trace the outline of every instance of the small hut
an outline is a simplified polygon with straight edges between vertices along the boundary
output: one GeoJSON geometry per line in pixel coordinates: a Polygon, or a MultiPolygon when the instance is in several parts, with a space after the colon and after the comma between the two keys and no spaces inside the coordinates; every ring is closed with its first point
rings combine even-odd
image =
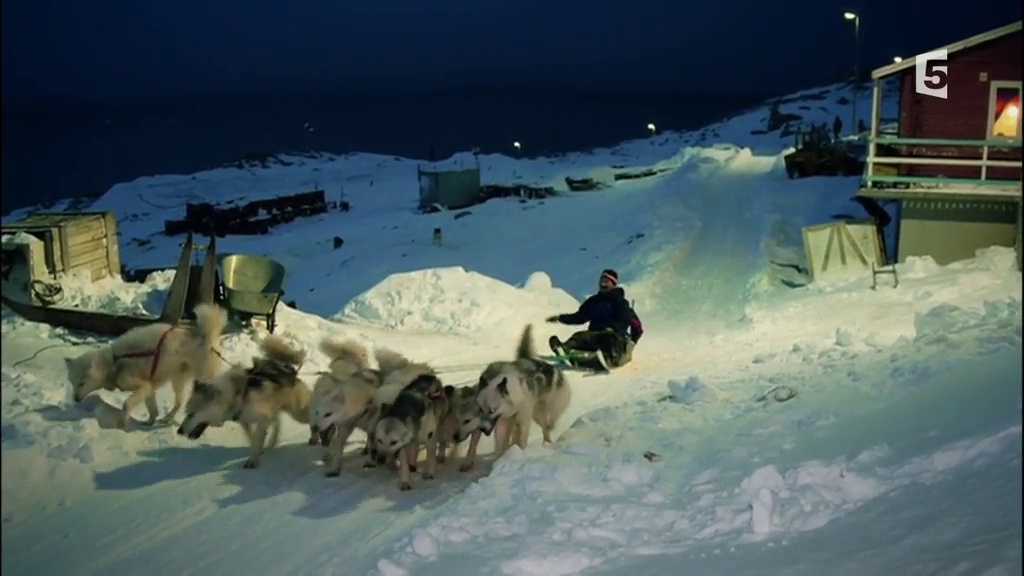
{"type": "Polygon", "coordinates": [[[479,164],[474,154],[473,160],[456,157],[440,162],[434,162],[416,167],[419,185],[419,209],[426,211],[439,207],[446,209],[459,209],[479,203],[481,196],[481,180],[479,164]]]}
{"type": "Polygon", "coordinates": [[[121,267],[115,214],[111,212],[82,212],[48,213],[38,212],[18,221],[2,224],[3,250],[3,285],[5,294],[25,302],[42,303],[46,298],[45,292],[59,285],[60,278],[67,276],[84,277],[84,281],[94,281],[109,277],[121,278],[121,267]]]}

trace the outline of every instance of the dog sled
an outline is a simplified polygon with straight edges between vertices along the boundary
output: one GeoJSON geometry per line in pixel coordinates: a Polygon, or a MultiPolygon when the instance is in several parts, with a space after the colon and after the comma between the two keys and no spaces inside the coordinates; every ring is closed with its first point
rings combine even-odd
{"type": "Polygon", "coordinates": [[[27,320],[78,331],[111,336],[118,336],[134,328],[159,323],[178,324],[198,303],[213,302],[216,270],[215,263],[215,238],[210,239],[204,263],[200,266],[192,266],[192,260],[195,244],[191,233],[182,247],[175,274],[169,289],[160,317],[110,314],[96,311],[81,310],[53,305],[49,306],[21,302],[2,295],[3,305],[27,320]]]}
{"type": "Polygon", "coordinates": [[[248,324],[254,317],[260,317],[265,320],[268,332],[273,333],[276,325],[276,308],[284,293],[283,286],[286,274],[285,266],[275,260],[263,256],[243,254],[232,254],[222,256],[219,263],[221,284],[221,300],[232,319],[248,324]]]}

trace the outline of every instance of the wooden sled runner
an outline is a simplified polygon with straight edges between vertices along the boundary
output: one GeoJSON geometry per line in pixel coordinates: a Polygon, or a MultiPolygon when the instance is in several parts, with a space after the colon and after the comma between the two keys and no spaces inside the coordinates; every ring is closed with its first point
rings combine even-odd
{"type": "Polygon", "coordinates": [[[213,302],[216,277],[216,257],[215,238],[210,238],[203,265],[194,270],[191,262],[195,246],[191,232],[182,247],[176,270],[161,315],[157,317],[109,314],[96,311],[88,311],[56,306],[41,306],[13,300],[2,294],[2,304],[27,320],[67,329],[112,336],[118,336],[134,328],[158,323],[179,324],[186,315],[190,316],[193,308],[200,303],[213,302]],[[195,271],[199,272],[197,277],[192,277],[195,271]]]}

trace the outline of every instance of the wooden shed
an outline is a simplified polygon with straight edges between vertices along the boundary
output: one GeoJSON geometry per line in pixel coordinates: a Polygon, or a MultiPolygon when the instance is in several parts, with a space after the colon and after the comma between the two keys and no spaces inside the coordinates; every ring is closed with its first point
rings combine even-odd
{"type": "Polygon", "coordinates": [[[417,176],[419,184],[419,210],[429,210],[436,206],[446,209],[459,209],[479,203],[481,199],[481,174],[478,162],[470,163],[458,158],[453,158],[446,161],[432,163],[426,166],[417,166],[417,176]]]}
{"type": "Polygon", "coordinates": [[[81,212],[47,213],[33,213],[22,220],[2,225],[2,235],[13,235],[21,231],[42,240],[45,265],[52,277],[88,273],[92,281],[108,277],[121,277],[121,272],[116,219],[114,212],[81,212]]]}
{"type": "Polygon", "coordinates": [[[1017,22],[949,44],[923,55],[873,70],[874,98],[871,129],[864,179],[857,195],[876,199],[895,207],[895,260],[926,255],[943,264],[974,256],[976,250],[994,245],[1019,246],[1021,175],[1022,22],[1017,22]],[[896,76],[901,87],[897,135],[880,134],[881,81],[896,76]],[[919,90],[922,80],[931,88],[946,87],[944,96],[919,90]],[[936,60],[934,52],[945,51],[946,61],[936,60]]]}

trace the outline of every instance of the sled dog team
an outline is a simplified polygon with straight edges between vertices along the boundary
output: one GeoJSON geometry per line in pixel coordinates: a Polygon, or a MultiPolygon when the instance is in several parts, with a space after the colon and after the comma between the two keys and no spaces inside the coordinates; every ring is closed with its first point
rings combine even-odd
{"type": "Polygon", "coordinates": [[[329,369],[317,374],[311,388],[298,375],[307,353],[272,334],[260,343],[261,355],[252,358],[251,366],[225,366],[217,347],[227,321],[226,312],[215,304],[198,305],[195,325],[156,324],[133,329],[102,348],[65,361],[76,403],[98,389],[129,391],[118,425],[127,429],[131,411],[144,402],[152,426],[157,420],[156,390],[170,381],[174,394],[174,406],[161,420],[169,424],[183,408],[186,415],[176,432],[191,439],[199,439],[208,427],[238,421],[249,440],[250,452],[243,467],[256,469],[265,447],[277,445],[282,414],[310,427],[309,445],[324,445],[325,476],[340,475],[344,448],[349,437],[357,428],[366,434],[364,467],[397,466],[400,490],[411,490],[411,474],[418,470],[420,449],[425,452],[421,475],[424,481],[436,477],[437,465],[457,457],[460,445],[469,443],[458,469],[466,471],[473,469],[481,435],[495,435],[495,456],[500,458],[512,443],[526,449],[532,422],[540,425],[545,443],[553,442],[551,433],[571,401],[571,387],[559,368],[540,359],[534,349],[531,326],[525,327],[513,359],[492,362],[482,372],[477,384],[463,387],[445,386],[431,365],[412,361],[396,351],[378,347],[373,353],[377,368],[371,368],[369,349],[354,340],[323,339],[318,348],[330,359],[329,369]],[[184,402],[187,385],[194,382],[191,396],[184,402]]]}

